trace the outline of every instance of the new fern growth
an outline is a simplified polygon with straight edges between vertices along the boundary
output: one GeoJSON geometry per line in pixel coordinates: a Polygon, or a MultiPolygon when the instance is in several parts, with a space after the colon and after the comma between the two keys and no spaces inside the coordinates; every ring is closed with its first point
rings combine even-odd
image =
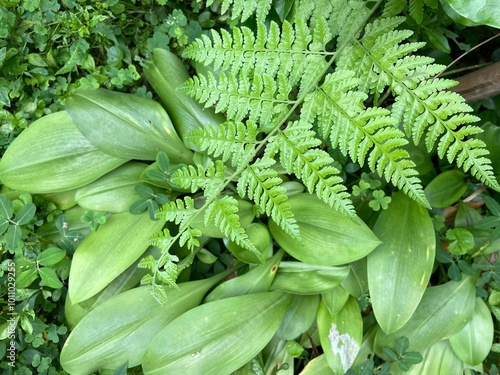
{"type": "MultiPolygon", "coordinates": [[[[397,28],[404,22],[404,17],[384,17],[365,24],[371,12],[364,1],[331,0],[327,1],[297,1],[293,21],[263,23],[270,1],[223,1],[225,11],[233,3],[233,14],[246,16],[261,4],[266,4],[258,14],[256,30],[245,27],[211,32],[211,37],[204,36],[186,48],[184,56],[210,67],[206,75],[199,74],[185,82],[185,91],[205,105],[225,114],[228,122],[220,126],[195,129],[188,140],[214,159],[207,169],[186,167],[175,172],[172,179],[173,183],[194,192],[202,188],[205,198],[204,206],[196,209],[189,197],[166,206],[157,214],[180,225],[179,233],[173,240],[180,239],[194,251],[200,234],[189,225],[196,215],[203,214],[206,222],[215,221],[225,235],[252,251],[253,247],[237,220],[235,192],[242,198],[251,200],[288,233],[300,241],[300,233],[287,202],[286,190],[278,173],[281,169],[301,180],[308,191],[348,217],[355,218],[354,208],[332,157],[338,152],[383,177],[425,207],[429,206],[413,162],[404,147],[409,141],[418,144],[422,138],[429,152],[436,148],[440,157],[456,164],[490,187],[500,190],[491,168],[483,142],[469,137],[481,131],[477,126],[470,125],[478,119],[469,113],[471,109],[459,95],[445,90],[455,85],[454,81],[432,78],[444,68],[434,64],[431,58],[414,55],[424,43],[408,42],[413,32],[397,28]],[[393,104],[386,108],[379,107],[379,98],[386,93],[392,94],[393,104]],[[228,190],[229,184],[236,184],[235,189],[228,190]],[[329,145],[334,149],[325,151],[325,145],[329,145]]],[[[390,16],[404,1],[390,1],[391,8],[384,13],[390,16]]],[[[168,259],[168,246],[162,247],[168,259]]],[[[410,6],[421,2],[410,0],[410,6]]]]}

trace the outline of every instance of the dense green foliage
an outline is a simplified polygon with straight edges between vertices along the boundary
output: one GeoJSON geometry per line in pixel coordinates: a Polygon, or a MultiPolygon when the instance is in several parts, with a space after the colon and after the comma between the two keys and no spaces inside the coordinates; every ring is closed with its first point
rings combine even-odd
{"type": "MultiPolygon", "coordinates": [[[[0,164],[1,297],[6,318],[1,323],[0,366],[6,373],[205,374],[498,374],[500,303],[498,248],[500,237],[499,163],[500,135],[500,101],[496,97],[468,105],[452,88],[453,80],[440,78],[453,50],[457,55],[478,42],[468,32],[467,8],[458,0],[319,1],[293,0],[154,1],[29,0],[0,4],[0,102],[2,106],[3,155],[0,164]]],[[[495,18],[476,16],[473,22],[495,26],[495,18]]],[[[500,48],[481,58],[494,61],[500,48]]]]}

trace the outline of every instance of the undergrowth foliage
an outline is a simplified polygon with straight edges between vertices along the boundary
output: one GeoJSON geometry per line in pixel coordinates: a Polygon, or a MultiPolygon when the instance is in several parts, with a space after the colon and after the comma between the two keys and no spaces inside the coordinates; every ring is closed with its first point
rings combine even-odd
{"type": "Polygon", "coordinates": [[[334,150],[377,173],[423,206],[430,208],[411,157],[404,147],[409,141],[417,145],[423,140],[428,151],[436,150],[439,156],[453,162],[488,186],[500,190],[491,168],[484,142],[468,137],[481,131],[471,123],[478,121],[462,97],[446,90],[455,85],[455,81],[432,78],[445,67],[433,63],[431,58],[414,55],[425,43],[409,42],[413,31],[398,29],[405,17],[381,17],[367,24],[371,12],[364,1],[331,0],[314,2],[302,1],[297,3],[294,21],[264,23],[261,2],[223,1],[226,10],[233,3],[233,13],[246,18],[251,11],[258,8],[256,32],[245,26],[211,32],[211,37],[204,35],[185,49],[184,56],[208,67],[207,73],[197,75],[185,83],[185,91],[207,107],[212,107],[226,115],[228,121],[224,125],[195,129],[188,139],[203,152],[216,159],[206,169],[187,167],[177,170],[173,175],[172,182],[191,191],[204,190],[205,206],[196,209],[189,196],[163,207],[157,216],[180,224],[179,233],[163,242],[164,255],[159,262],[165,264],[170,246],[178,239],[193,251],[199,243],[196,239],[201,233],[189,226],[196,215],[204,214],[206,224],[214,220],[227,237],[252,250],[252,246],[238,221],[235,193],[251,200],[286,232],[300,241],[300,233],[290,209],[279,172],[283,170],[301,180],[308,191],[355,221],[355,210],[332,157],[334,150]],[[389,95],[392,105],[382,107],[385,101],[389,95]],[[233,182],[237,188],[227,189],[233,182]]]}

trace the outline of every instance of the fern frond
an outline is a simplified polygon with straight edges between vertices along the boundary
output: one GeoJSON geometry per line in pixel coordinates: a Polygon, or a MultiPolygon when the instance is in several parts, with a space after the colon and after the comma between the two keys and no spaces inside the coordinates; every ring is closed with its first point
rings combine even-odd
{"type": "Polygon", "coordinates": [[[206,77],[202,75],[196,76],[187,81],[184,87],[186,93],[202,103],[207,107],[215,106],[215,112],[225,112],[228,120],[240,122],[248,115],[251,122],[271,123],[277,114],[283,114],[292,103],[287,97],[292,88],[286,78],[282,77],[275,81],[273,77],[268,74],[256,75],[252,81],[247,77],[241,74],[238,78],[230,71],[227,75],[221,71],[218,81],[212,73],[208,72],[206,77]]]}
{"type": "MultiPolygon", "coordinates": [[[[212,40],[207,36],[203,36],[187,47],[183,56],[202,63],[207,66],[213,64],[214,70],[230,71],[234,77],[246,77],[252,81],[258,77],[268,76],[273,79],[281,74],[286,77],[287,87],[293,87],[301,81],[314,56],[318,57],[313,60],[317,63],[316,72],[326,66],[325,56],[334,54],[325,51],[325,46],[331,39],[331,34],[324,18],[319,18],[312,34],[303,19],[298,19],[294,25],[284,20],[281,31],[277,23],[271,22],[268,30],[263,22],[258,24],[256,36],[248,27],[232,28],[233,35],[223,29],[220,33],[212,30],[212,40]]],[[[287,98],[289,92],[285,92],[282,97],[287,98]]],[[[206,78],[205,80],[215,86],[213,82],[206,78]]],[[[193,85],[193,81],[189,81],[188,85],[193,85]]],[[[206,103],[205,99],[200,101],[206,103]]]]}
{"type": "Polygon", "coordinates": [[[191,189],[192,194],[193,193],[200,189],[205,190],[206,195],[210,195],[213,191],[217,191],[225,181],[225,176],[226,168],[224,164],[221,160],[216,160],[215,162],[211,162],[205,171],[202,165],[197,165],[197,168],[191,165],[178,169],[172,174],[171,179],[172,183],[184,189],[191,189]]]}
{"type": "MultiPolygon", "coordinates": [[[[272,0],[223,0],[221,7],[221,13],[223,14],[227,12],[232,4],[231,19],[235,20],[234,19],[241,17],[241,22],[246,21],[252,14],[256,13],[256,18],[258,22],[263,22],[267,16],[271,8],[272,0]]],[[[214,2],[214,0],[207,0],[206,5],[207,7],[211,6],[214,2]]]]}
{"type": "Polygon", "coordinates": [[[303,118],[309,121],[317,119],[321,134],[324,138],[329,137],[332,147],[338,147],[342,153],[361,165],[367,160],[368,167],[374,172],[378,173],[424,206],[429,206],[416,172],[414,168],[415,164],[409,159],[409,154],[401,147],[408,143],[404,137],[404,133],[394,127],[395,123],[388,110],[376,107],[364,109],[363,101],[367,98],[366,94],[354,90],[359,81],[351,71],[339,71],[325,77],[325,81],[318,90],[306,97],[303,109],[303,118]]]}
{"type": "Polygon", "coordinates": [[[267,157],[264,157],[257,160],[243,171],[238,181],[237,190],[240,197],[247,197],[252,200],[284,230],[293,237],[299,240],[300,236],[299,228],[287,202],[286,189],[280,185],[283,181],[278,176],[276,170],[269,168],[275,164],[275,160],[267,157]]]}
{"type": "Polygon", "coordinates": [[[279,151],[280,163],[286,169],[289,174],[295,174],[297,178],[301,179],[311,194],[315,194],[327,204],[336,209],[353,218],[356,214],[349,198],[349,194],[345,192],[346,188],[342,185],[343,180],[338,176],[339,172],[332,164],[334,161],[327,152],[317,148],[321,143],[320,139],[315,138],[315,134],[310,123],[304,122],[294,122],[288,124],[286,128],[275,136],[269,142],[270,146],[266,150],[267,155],[274,156],[274,150],[279,151]]]}
{"type": "Polygon", "coordinates": [[[223,234],[238,244],[252,251],[257,251],[255,247],[249,239],[243,228],[241,227],[237,213],[238,209],[238,205],[237,200],[233,197],[227,195],[221,198],[216,198],[213,202],[209,204],[205,212],[204,221],[207,226],[211,221],[218,227],[219,227],[223,234]]]}
{"type": "Polygon", "coordinates": [[[459,94],[443,91],[455,85],[454,81],[443,79],[433,79],[433,75],[442,70],[441,66],[432,64],[432,59],[418,56],[407,56],[421,47],[422,43],[403,43],[411,35],[410,31],[394,30],[404,19],[400,17],[379,19],[366,26],[365,35],[344,51],[339,60],[338,68],[354,70],[364,84],[358,86],[362,91],[378,94],[388,88],[395,96],[395,102],[392,107],[392,116],[403,125],[407,137],[411,137],[416,145],[425,134],[426,147],[429,152],[437,145],[438,155],[442,157],[447,156],[449,163],[454,161],[466,171],[470,170],[477,179],[498,191],[500,187],[494,176],[488,159],[483,157],[486,154],[482,142],[468,141],[464,137],[479,132],[479,128],[467,124],[477,121],[476,117],[466,113],[472,110],[459,94]]]}
{"type": "Polygon", "coordinates": [[[248,159],[252,154],[258,142],[257,138],[259,131],[257,125],[250,120],[245,123],[237,122],[227,122],[219,125],[217,128],[213,126],[200,127],[195,129],[188,134],[187,139],[195,145],[200,151],[205,152],[216,158],[220,157],[223,162],[230,161],[232,166],[237,168],[243,163],[248,161],[248,159]]]}
{"type": "MultiPolygon", "coordinates": [[[[198,210],[194,206],[194,201],[190,196],[186,196],[182,199],[177,199],[176,201],[172,201],[164,205],[156,212],[155,217],[160,218],[164,220],[173,222],[178,225],[183,225],[186,221],[190,219],[195,215],[198,210]]],[[[157,246],[156,244],[152,242],[151,244],[157,246]]]]}

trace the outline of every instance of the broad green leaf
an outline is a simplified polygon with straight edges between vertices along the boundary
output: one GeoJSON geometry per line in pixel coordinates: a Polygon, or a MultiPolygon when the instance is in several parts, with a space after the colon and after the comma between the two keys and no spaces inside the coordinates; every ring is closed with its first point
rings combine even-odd
{"type": "Polygon", "coordinates": [[[2,218],[9,219],[12,217],[13,213],[13,207],[12,203],[5,195],[1,194],[0,195],[0,215],[2,218]]]}
{"type": "Polygon", "coordinates": [[[22,228],[18,225],[13,225],[8,228],[8,229],[5,235],[5,241],[8,249],[15,249],[20,246],[21,246],[22,232],[22,228]]]}
{"type": "Polygon", "coordinates": [[[138,179],[146,167],[145,164],[137,162],[128,162],[93,182],[76,190],[75,199],[80,206],[90,210],[112,212],[116,213],[128,211],[131,205],[141,198],[134,188],[142,182],[138,179]]]}
{"type": "Polygon", "coordinates": [[[408,350],[420,352],[428,348],[438,341],[451,337],[462,329],[471,319],[474,311],[475,301],[475,278],[471,277],[465,277],[459,282],[451,281],[445,284],[433,287],[427,288],[420,303],[408,322],[400,329],[388,335],[379,329],[376,336],[374,346],[375,352],[382,357],[382,347],[392,347],[397,339],[404,336],[409,339],[410,345],[408,350]]]}
{"type": "Polygon", "coordinates": [[[257,251],[251,251],[237,244],[236,242],[229,240],[227,244],[227,247],[236,258],[246,263],[259,264],[263,264],[266,260],[272,251],[273,245],[272,239],[267,226],[260,223],[251,223],[244,229],[250,241],[255,247],[257,251]]]}
{"type": "MultiPolygon", "coordinates": [[[[497,0],[441,0],[441,2],[447,4],[457,13],[461,16],[477,24],[486,25],[497,28],[500,28],[500,8],[497,0]]],[[[453,18],[452,15],[449,16],[453,18]]]]}
{"type": "Polygon", "coordinates": [[[459,170],[450,170],[441,173],[437,176],[428,184],[424,190],[427,198],[432,207],[441,208],[447,207],[455,203],[460,199],[467,189],[467,185],[465,181],[465,174],[459,170]]]}
{"type": "Polygon", "coordinates": [[[363,323],[360,310],[357,301],[354,297],[350,297],[342,309],[335,315],[331,315],[325,304],[321,301],[318,311],[317,322],[320,341],[327,360],[328,364],[335,374],[344,374],[351,367],[359,352],[362,341],[363,333],[363,323]]]}
{"type": "Polygon", "coordinates": [[[257,266],[241,276],[236,277],[226,281],[217,286],[211,293],[207,295],[205,302],[211,302],[220,299],[246,294],[264,292],[269,290],[275,278],[279,265],[284,253],[282,249],[272,257],[267,260],[265,264],[257,266]]]}
{"type": "Polygon", "coordinates": [[[127,212],[111,215],[104,224],[95,232],[90,233],[82,242],[75,252],[72,262],[69,280],[69,293],[74,304],[83,301],[99,292],[126,269],[143,254],[148,246],[148,241],[153,233],[158,232],[163,227],[164,222],[160,220],[152,221],[147,214],[134,215],[127,212]]]}
{"type": "Polygon", "coordinates": [[[298,337],[309,329],[316,319],[320,299],[318,295],[313,295],[309,296],[305,295],[294,295],[292,301],[287,310],[280,326],[276,334],[280,338],[286,340],[292,340],[298,337]]]}
{"type": "Polygon", "coordinates": [[[66,298],[65,309],[65,317],[71,329],[75,327],[88,312],[112,297],[118,294],[131,289],[137,286],[144,275],[150,272],[146,269],[138,267],[139,262],[143,257],[152,256],[156,259],[160,256],[160,250],[156,247],[150,246],[141,257],[123,272],[101,291],[97,294],[89,299],[80,303],[73,304],[68,294],[66,298]]]}
{"type": "Polygon", "coordinates": [[[16,279],[16,288],[21,289],[27,288],[30,284],[38,278],[38,274],[37,269],[34,267],[32,268],[24,271],[20,273],[16,279]]]}
{"type": "Polygon", "coordinates": [[[347,220],[343,214],[333,209],[313,195],[307,194],[300,194],[289,197],[287,202],[289,205],[300,230],[301,242],[299,243],[282,229],[273,221],[270,221],[269,226],[274,239],[285,251],[295,258],[305,263],[326,266],[343,265],[362,258],[371,252],[379,245],[380,241],[362,221],[355,222],[351,220],[347,220]]]}
{"type": "Polygon", "coordinates": [[[154,49],[152,59],[145,65],[144,72],[148,81],[159,96],[171,119],[180,137],[184,140],[189,132],[197,127],[211,125],[217,125],[225,121],[224,115],[217,114],[210,108],[206,109],[194,99],[188,96],[183,92],[182,87],[189,77],[182,61],[174,54],[163,49],[154,49]]]}
{"type": "Polygon", "coordinates": [[[114,157],[100,151],[89,142],[77,129],[66,111],[60,111],[43,117],[36,121],[21,133],[8,148],[0,162],[0,179],[3,184],[14,190],[24,191],[32,193],[47,193],[67,191],[87,184],[93,181],[124,163],[128,160],[114,157]]]}
{"type": "Polygon", "coordinates": [[[58,209],[62,210],[66,210],[71,208],[75,206],[76,204],[75,198],[75,194],[77,189],[67,190],[69,191],[51,193],[47,194],[43,194],[43,198],[51,202],[55,203],[58,209]]]}
{"type": "Polygon", "coordinates": [[[382,212],[376,222],[372,231],[384,242],[367,256],[367,269],[369,290],[374,314],[380,327],[388,334],[400,329],[411,317],[425,292],[433,267],[435,255],[435,236],[432,221],[426,209],[401,192],[392,195],[392,200],[388,209],[382,212]]]}
{"type": "Polygon", "coordinates": [[[144,160],[155,160],[158,151],[164,151],[172,162],[190,164],[192,160],[192,151],[186,148],[178,136],[168,116],[162,107],[153,100],[128,94],[99,89],[100,90],[80,90],[67,99],[68,112],[78,129],[92,144],[105,153],[121,158],[144,160]]]}
{"type": "Polygon", "coordinates": [[[429,374],[436,375],[441,375],[462,374],[464,369],[464,364],[454,353],[447,339],[437,342],[421,353],[423,357],[423,361],[410,367],[409,371],[402,371],[395,362],[391,367],[391,374],[396,375],[425,375],[429,374]]]}
{"type": "Polygon", "coordinates": [[[368,292],[367,264],[367,258],[365,257],[355,262],[350,265],[350,271],[348,275],[341,285],[348,293],[356,298],[361,298],[364,294],[368,292]]]}
{"type": "Polygon", "coordinates": [[[49,266],[54,265],[61,261],[61,260],[65,258],[67,252],[63,250],[56,247],[51,247],[44,250],[38,254],[37,259],[38,263],[43,266],[49,266]]]}
{"type": "Polygon", "coordinates": [[[38,271],[41,278],[44,284],[49,287],[57,289],[62,288],[63,286],[62,282],[60,281],[55,272],[52,268],[42,267],[38,269],[38,271]]]}
{"type": "Polygon", "coordinates": [[[259,353],[271,339],[279,327],[291,300],[291,295],[275,292],[263,292],[228,298],[208,303],[197,307],[185,313],[166,326],[155,338],[146,352],[142,361],[144,375],[163,374],[197,374],[212,375],[229,374],[241,367],[259,353]]]}
{"type": "Polygon", "coordinates": [[[272,290],[304,295],[311,295],[323,293],[336,287],[346,278],[350,271],[350,267],[339,267],[311,265],[301,262],[287,261],[280,263],[276,276],[271,287],[272,290]]]}
{"type": "Polygon", "coordinates": [[[113,368],[128,360],[130,368],[139,365],[147,348],[157,334],[170,322],[182,314],[198,305],[209,288],[228,274],[224,273],[209,279],[177,284],[179,288],[163,287],[169,301],[162,305],[154,298],[149,287],[140,287],[123,292],[112,297],[100,304],[88,313],[76,326],[68,338],[61,353],[61,363],[65,371],[72,373],[91,373],[103,368],[113,368]]]}
{"type": "Polygon", "coordinates": [[[349,298],[350,294],[340,285],[328,291],[321,294],[322,300],[328,309],[331,315],[337,314],[343,307],[349,298]]]}
{"type": "Polygon", "coordinates": [[[31,203],[27,203],[18,210],[20,211],[17,212],[13,221],[17,223],[17,225],[23,225],[27,224],[32,220],[34,216],[36,211],[36,207],[35,204],[31,203]]]}
{"type": "Polygon", "coordinates": [[[494,325],[491,313],[486,304],[479,296],[476,300],[474,313],[471,319],[463,329],[449,339],[451,346],[458,357],[466,363],[472,366],[478,365],[484,361],[491,349],[493,343],[494,331],[494,325]]]}
{"type": "Polygon", "coordinates": [[[322,354],[308,362],[304,368],[299,375],[334,375],[333,371],[328,364],[325,354],[322,354]]]}

